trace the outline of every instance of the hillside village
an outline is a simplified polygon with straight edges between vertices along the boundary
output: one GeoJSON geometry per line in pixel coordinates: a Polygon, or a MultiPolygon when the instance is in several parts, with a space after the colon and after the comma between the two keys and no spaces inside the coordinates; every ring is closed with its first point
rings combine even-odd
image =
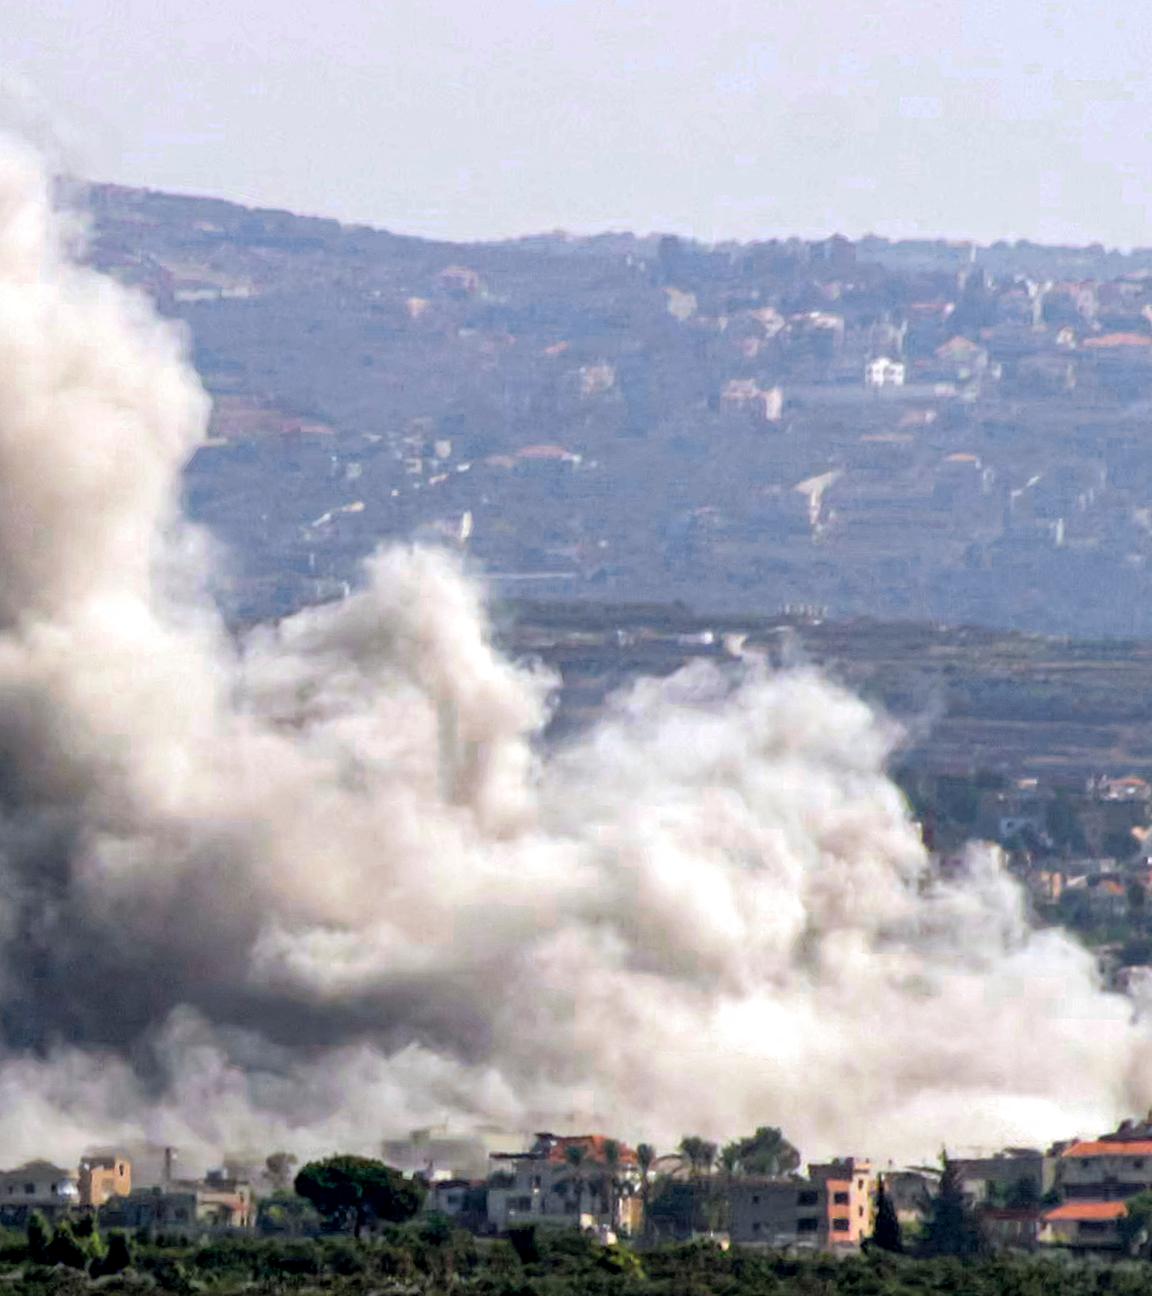
{"type": "Polygon", "coordinates": [[[1152,473],[1145,450],[1152,396],[1152,253],[1010,245],[779,240],[709,247],[666,237],[549,235],[499,244],[444,244],[209,200],[97,185],[80,196],[90,213],[92,262],[143,289],[190,330],[195,361],[216,402],[211,439],[187,470],[188,505],[235,550],[222,598],[240,618],[264,618],[338,593],[356,577],[357,562],[381,537],[424,535],[466,548],[504,594],[572,599],[681,601],[704,611],[814,606],[836,619],[857,614],[1019,627],[1062,634],[1151,633],[1152,473]]]}
{"type": "MultiPolygon", "coordinates": [[[[641,1248],[702,1237],[729,1246],[849,1255],[859,1251],[877,1231],[877,1201],[885,1195],[910,1249],[925,1230],[949,1177],[987,1250],[1051,1250],[1105,1256],[1126,1253],[1128,1203],[1152,1191],[1152,1113],[1147,1122],[1127,1121],[1100,1137],[1067,1140],[1044,1150],[1014,1147],[987,1154],[948,1155],[942,1166],[883,1166],[852,1156],[800,1167],[800,1155],[777,1129],[765,1127],[722,1148],[694,1136],[664,1155],[644,1143],[635,1147],[603,1135],[516,1135],[493,1128],[420,1130],[381,1145],[383,1159],[422,1186],[424,1214],[485,1238],[505,1237],[527,1227],[582,1231],[607,1244],[621,1239],[641,1248]]],[[[141,1238],[198,1239],[221,1235],[310,1236],[340,1226],[291,1191],[296,1158],[281,1152],[259,1160],[234,1159],[200,1179],[179,1178],[175,1149],[147,1149],[139,1165],[122,1152],[85,1156],[75,1170],[36,1160],[0,1174],[0,1227],[24,1229],[37,1217],[49,1226],[85,1220],[141,1238]]]]}
{"type": "MultiPolygon", "coordinates": [[[[215,399],[210,438],[185,473],[189,509],[233,546],[216,592],[237,624],[342,595],[379,538],[426,536],[471,556],[502,598],[499,632],[514,651],[564,668],[569,704],[553,722],[560,733],[638,671],[705,656],[730,669],[757,655],[773,663],[813,656],[886,705],[931,711],[937,686],[970,706],[962,721],[912,738],[899,774],[934,870],[964,869],[963,843],[976,836],[998,843],[1040,920],[1072,926],[1096,947],[1105,978],[1121,991],[1152,975],[1152,751],[1146,723],[1148,651],[941,629],[965,620],[1065,635],[1151,634],[1152,474],[1144,448],[1152,394],[1152,253],[831,239],[706,248],[667,238],[549,236],[496,245],[445,245],[222,203],[101,186],[89,191],[92,262],[145,291],[188,328],[196,363],[215,399]],[[912,658],[940,666],[922,694],[906,663],[912,658]],[[919,618],[894,636],[861,618],[919,618]],[[862,628],[868,649],[845,647],[862,628]]],[[[488,1238],[540,1224],[648,1244],[701,1236],[739,1246],[850,1254],[872,1235],[882,1185],[910,1238],[923,1228],[943,1187],[941,1167],[880,1165],[852,1155],[801,1167],[799,1155],[757,1163],[693,1138],[663,1155],[615,1136],[438,1131],[383,1144],[381,1158],[426,1184],[425,1211],[488,1238]]],[[[72,1168],[36,1160],[0,1174],[0,1224],[98,1218],[104,1229],[179,1236],[262,1233],[308,1236],[323,1224],[293,1193],[293,1158],[236,1156],[202,1177],[184,1172],[174,1150],[100,1149],[72,1168]]],[[[991,1246],[1117,1254],[1126,1248],[1127,1202],[1152,1189],[1152,1120],[1048,1147],[950,1157],[967,1206],[991,1246]]]]}

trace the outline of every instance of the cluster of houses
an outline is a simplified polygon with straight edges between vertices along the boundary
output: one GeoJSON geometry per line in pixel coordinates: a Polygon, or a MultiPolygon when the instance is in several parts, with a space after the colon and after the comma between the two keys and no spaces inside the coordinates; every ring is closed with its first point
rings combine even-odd
{"type": "MultiPolygon", "coordinates": [[[[424,1209],[480,1235],[497,1236],[524,1225],[581,1229],[608,1241],[621,1237],[652,1243],[708,1234],[729,1245],[842,1253],[856,1251],[872,1232],[881,1181],[903,1227],[912,1233],[924,1223],[939,1190],[940,1166],[886,1166],[855,1157],[809,1164],[806,1174],[744,1175],[690,1163],[678,1153],[642,1160],[635,1149],[599,1134],[563,1136],[543,1132],[529,1138],[494,1130],[425,1129],[383,1145],[384,1159],[429,1184],[424,1209]],[[688,1208],[677,1213],[656,1208],[670,1186],[688,1208]]],[[[1152,1117],[1142,1122],[1124,1121],[1115,1132],[1038,1149],[1008,1148],[988,1156],[952,1157],[964,1194],[992,1245],[1006,1249],[1060,1248],[1077,1252],[1105,1254],[1123,1249],[1121,1224],[1130,1198],[1152,1190],[1152,1117]]],[[[74,1170],[38,1160],[0,1173],[0,1226],[23,1227],[35,1211],[53,1220],[80,1213],[97,1213],[102,1226],[189,1236],[258,1228],[260,1199],[272,1191],[256,1170],[230,1165],[201,1179],[177,1179],[171,1149],[165,1149],[161,1168],[134,1182],[133,1162],[118,1153],[86,1156],[74,1170]]]]}
{"type": "Polygon", "coordinates": [[[940,846],[957,836],[995,842],[1003,847],[1009,867],[1029,891],[1037,907],[1076,929],[1107,928],[1114,932],[1143,927],[1152,910],[1152,784],[1138,776],[1088,778],[1084,783],[1056,784],[1032,776],[1006,780],[994,787],[976,788],[970,775],[938,775],[932,799],[942,808],[955,801],[957,788],[965,789],[970,804],[964,821],[947,823],[945,812],[927,811],[922,822],[925,843],[947,866],[950,854],[940,846]]]}
{"type": "Polygon", "coordinates": [[[76,1168],[65,1168],[44,1160],[34,1160],[0,1174],[0,1226],[23,1227],[35,1212],[51,1221],[77,1213],[97,1213],[104,1227],[181,1233],[252,1228],[256,1221],[256,1191],[250,1177],[233,1167],[211,1171],[202,1179],[177,1178],[173,1149],[162,1150],[162,1170],[144,1173],[143,1182],[133,1180],[134,1162],[127,1156],[116,1152],[84,1156],[76,1168]]]}
{"type": "MultiPolygon", "coordinates": [[[[720,1202],[718,1233],[730,1244],[838,1253],[856,1251],[873,1230],[878,1187],[882,1180],[902,1225],[912,1234],[924,1224],[939,1188],[940,1166],[880,1166],[856,1156],[808,1165],[807,1173],[771,1177],[702,1172],[673,1153],[642,1172],[634,1149],[596,1135],[566,1137],[540,1133],[525,1151],[490,1150],[486,1175],[456,1174],[443,1158],[451,1159],[450,1136],[425,1130],[415,1133],[408,1145],[390,1145],[394,1158],[431,1180],[425,1207],[479,1233],[499,1234],[522,1224],[580,1227],[606,1238],[620,1236],[657,1241],[689,1236],[701,1227],[696,1219],[644,1213],[665,1179],[678,1180],[720,1202]]],[[[951,1158],[966,1196],[993,1247],[1029,1250],[1047,1247],[1104,1254],[1122,1249],[1120,1225],[1129,1198],[1152,1189],[1152,1112],[1146,1122],[1125,1121],[1114,1133],[1056,1144],[1048,1149],[1008,1148],[989,1155],[951,1158]]],[[[477,1140],[458,1164],[476,1167],[483,1143],[477,1140]]]]}

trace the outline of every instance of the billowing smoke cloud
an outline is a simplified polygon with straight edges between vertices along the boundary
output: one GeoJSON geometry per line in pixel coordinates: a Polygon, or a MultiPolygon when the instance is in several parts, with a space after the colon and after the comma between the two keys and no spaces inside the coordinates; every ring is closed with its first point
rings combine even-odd
{"type": "Polygon", "coordinates": [[[360,593],[232,641],[200,588],[210,549],[179,517],[180,469],[203,435],[208,406],[175,333],[134,296],[62,254],[42,174],[11,148],[0,163],[0,1142],[7,1154],[75,1155],[85,1144],[137,1136],[204,1147],[372,1148],[380,1137],[432,1119],[567,1124],[572,1115],[666,1145],[686,1131],[727,1136],[766,1122],[782,1124],[809,1151],[919,1152],[949,1143],[1047,1137],[1105,1122],[1142,1101],[1141,1074],[1150,1052],[1130,1001],[1101,992],[1090,956],[1062,934],[1030,930],[1017,888],[979,851],[962,879],[934,879],[900,796],[883,772],[895,734],[862,703],[812,672],[747,669],[736,679],[699,666],[619,696],[596,728],[558,752],[539,745],[554,681],[493,649],[480,595],[451,559],[432,552],[393,548],[371,560],[360,593]]]}

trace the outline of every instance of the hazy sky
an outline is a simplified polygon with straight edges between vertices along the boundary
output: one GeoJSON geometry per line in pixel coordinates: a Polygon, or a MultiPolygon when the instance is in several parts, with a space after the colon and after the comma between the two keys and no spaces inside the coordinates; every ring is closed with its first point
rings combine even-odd
{"type": "Polygon", "coordinates": [[[224,196],[445,237],[495,236],[557,228],[671,230],[707,238],[866,232],[1151,244],[1152,140],[1149,130],[1152,5],[1142,0],[478,0],[6,0],[0,49],[8,115],[40,129],[48,121],[77,169],[93,177],[224,196]]]}

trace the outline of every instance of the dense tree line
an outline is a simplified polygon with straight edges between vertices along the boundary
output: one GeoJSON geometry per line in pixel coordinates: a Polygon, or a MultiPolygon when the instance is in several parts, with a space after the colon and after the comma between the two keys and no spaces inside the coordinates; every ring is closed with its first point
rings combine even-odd
{"type": "Polygon", "coordinates": [[[1134,1259],[1107,1266],[1048,1257],[913,1258],[874,1248],[850,1258],[801,1257],[698,1243],[663,1246],[640,1252],[618,1245],[604,1246],[576,1232],[521,1229],[505,1240],[482,1240],[456,1230],[442,1219],[427,1217],[418,1223],[385,1226],[357,1240],[347,1234],[292,1241],[229,1236],[190,1243],[138,1240],[131,1244],[129,1265],[112,1275],[47,1255],[31,1256],[28,1239],[17,1235],[0,1242],[0,1259],[10,1291],[47,1296],[79,1296],[90,1291],[129,1296],[157,1291],[181,1296],[292,1292],[345,1296],[445,1296],[469,1292],[481,1296],[1152,1296],[1152,1265],[1134,1259]]]}

